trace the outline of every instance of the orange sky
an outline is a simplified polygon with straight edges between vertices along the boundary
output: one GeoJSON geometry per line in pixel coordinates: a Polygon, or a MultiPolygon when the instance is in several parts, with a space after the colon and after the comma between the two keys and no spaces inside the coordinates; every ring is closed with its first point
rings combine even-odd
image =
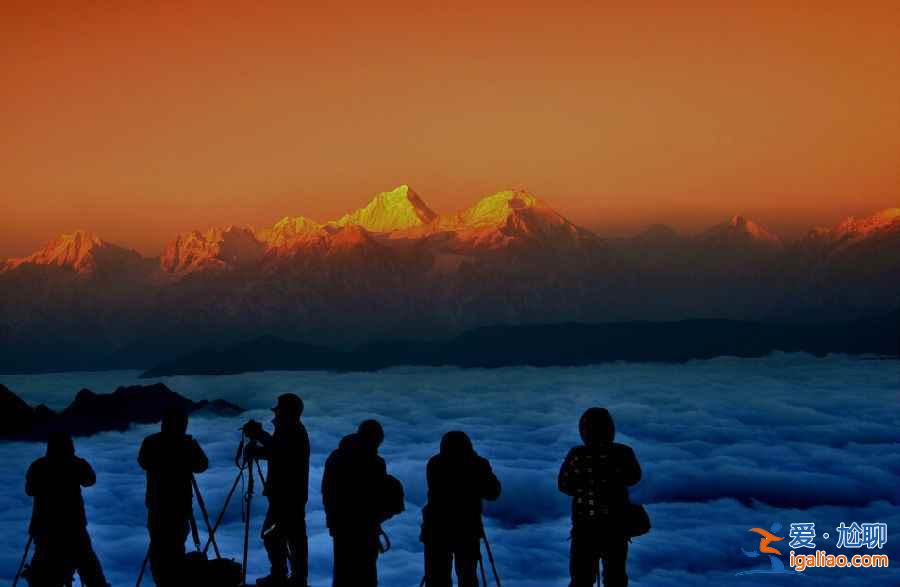
{"type": "Polygon", "coordinates": [[[507,187],[527,187],[576,222],[605,234],[623,234],[660,220],[690,232],[741,211],[782,234],[900,204],[900,4],[896,2],[536,2],[532,3],[394,2],[41,2],[5,2],[0,10],[0,66],[4,76],[0,114],[0,191],[3,203],[0,257],[27,253],[64,229],[83,228],[154,255],[177,231],[231,223],[270,224],[282,216],[302,214],[324,221],[363,204],[375,192],[409,182],[438,212],[466,207],[480,196],[507,187]]]}

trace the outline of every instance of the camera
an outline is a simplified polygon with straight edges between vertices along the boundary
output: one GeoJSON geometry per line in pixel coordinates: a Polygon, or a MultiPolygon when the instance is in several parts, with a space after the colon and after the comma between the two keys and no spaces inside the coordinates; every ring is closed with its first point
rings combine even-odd
{"type": "Polygon", "coordinates": [[[250,419],[241,427],[241,431],[247,436],[252,439],[259,435],[260,432],[262,432],[262,424],[254,419],[250,419]]]}

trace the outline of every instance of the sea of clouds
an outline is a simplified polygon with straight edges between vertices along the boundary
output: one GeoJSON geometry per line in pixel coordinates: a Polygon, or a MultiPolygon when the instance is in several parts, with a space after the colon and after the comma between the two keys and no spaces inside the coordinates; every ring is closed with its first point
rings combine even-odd
{"type": "MultiPolygon", "coordinates": [[[[900,574],[894,569],[810,570],[804,576],[734,576],[739,571],[768,566],[762,559],[746,558],[741,549],[753,551],[759,541],[747,529],[814,521],[820,535],[829,530],[832,538],[818,545],[832,552],[839,522],[887,522],[889,539],[884,551],[900,565],[900,510],[900,370],[896,361],[780,354],[762,359],[723,358],[684,364],[611,364],[579,368],[517,368],[482,370],[400,368],[378,373],[267,372],[233,376],[175,377],[160,379],[171,388],[194,399],[223,397],[251,410],[242,418],[194,417],[189,427],[210,456],[211,468],[198,477],[212,515],[216,515],[237,472],[232,462],[241,423],[249,416],[268,422],[275,396],[286,391],[298,392],[306,402],[305,422],[312,440],[311,490],[308,511],[311,581],[315,587],[330,585],[331,545],[324,523],[319,486],[325,457],[363,418],[376,417],[383,423],[387,435],[381,450],[391,473],[403,480],[408,510],[385,525],[394,547],[378,561],[383,586],[417,587],[422,574],[422,547],[418,541],[420,513],[426,494],[424,466],[445,431],[467,430],[480,454],[490,459],[504,487],[501,498],[486,509],[486,526],[503,583],[512,587],[567,586],[569,504],[556,488],[558,467],[570,447],[578,443],[577,418],[590,405],[608,406],[616,419],[619,441],[633,446],[644,470],[644,479],[632,492],[632,500],[646,504],[653,522],[652,532],[633,541],[629,563],[632,585],[639,587],[765,585],[897,586],[900,574]]],[[[99,483],[84,491],[91,535],[112,585],[133,585],[146,548],[143,476],[135,457],[142,437],[156,430],[156,426],[136,426],[126,432],[75,439],[78,452],[94,464],[99,483]]],[[[24,473],[29,463],[43,452],[42,444],[1,442],[2,476],[0,480],[0,583],[10,581],[23,550],[31,502],[24,494],[24,473]]],[[[107,393],[120,385],[143,383],[134,372],[115,372],[4,376],[0,381],[30,402],[63,408],[81,387],[107,393]]],[[[218,536],[224,553],[239,560],[241,549],[240,501],[234,500],[218,536]]],[[[250,574],[253,579],[268,572],[262,544],[251,540],[250,574]]],[[[254,539],[264,514],[264,497],[253,503],[254,539]]]]}

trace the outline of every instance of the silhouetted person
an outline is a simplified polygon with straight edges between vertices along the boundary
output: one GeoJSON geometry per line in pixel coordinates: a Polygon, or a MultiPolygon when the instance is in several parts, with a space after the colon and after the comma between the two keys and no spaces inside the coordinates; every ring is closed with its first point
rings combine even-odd
{"type": "Polygon", "coordinates": [[[308,548],[305,509],[308,497],[310,447],[308,434],[300,419],[304,408],[302,400],[296,394],[288,393],[279,396],[274,411],[274,433],[270,435],[264,431],[259,423],[252,420],[243,428],[247,436],[258,443],[252,454],[256,457],[268,460],[267,480],[265,490],[269,505],[263,527],[262,536],[271,566],[270,576],[257,580],[257,585],[287,585],[288,560],[291,568],[291,585],[306,587],[308,576],[308,548]]]}
{"type": "Polygon", "coordinates": [[[428,501],[423,510],[422,540],[425,545],[425,574],[427,587],[448,587],[452,586],[451,567],[455,562],[458,587],[478,587],[477,564],[480,557],[480,541],[483,534],[482,517],[482,500],[494,500],[500,496],[501,486],[488,461],[476,453],[469,437],[463,431],[452,431],[445,434],[441,441],[440,452],[429,460],[427,468],[428,501]]]}
{"type": "Polygon", "coordinates": [[[49,434],[46,455],[31,463],[26,475],[26,494],[33,497],[33,510],[29,531],[34,541],[35,549],[28,581],[34,587],[56,587],[70,583],[76,570],[86,587],[102,587],[108,585],[97,557],[93,550],[88,532],[81,487],[91,487],[96,481],[95,472],[87,461],[77,456],[71,436],[60,431],[49,434]]]}
{"type": "Polygon", "coordinates": [[[398,511],[389,504],[395,500],[398,489],[402,500],[402,488],[396,480],[387,475],[385,461],[377,454],[384,437],[382,426],[376,420],[366,420],[360,424],[357,432],[343,438],[339,446],[326,460],[322,484],[322,494],[327,526],[333,538],[333,587],[372,587],[377,585],[377,564],[380,524],[398,511]]]}
{"type": "Polygon", "coordinates": [[[180,577],[185,557],[185,541],[188,535],[192,508],[192,475],[206,470],[208,466],[207,457],[195,439],[186,433],[188,420],[186,412],[173,407],[164,413],[160,432],[144,438],[137,461],[146,472],[146,504],[148,512],[147,524],[150,538],[150,566],[155,583],[162,587],[184,584],[180,577]]]}
{"type": "Polygon", "coordinates": [[[571,587],[591,587],[597,579],[598,560],[603,560],[603,583],[605,587],[625,587],[628,583],[626,564],[629,538],[625,529],[625,516],[629,502],[628,487],[637,483],[641,477],[641,470],[633,450],[628,446],[614,442],[615,428],[612,417],[606,409],[594,407],[587,410],[580,419],[579,430],[584,444],[570,450],[560,470],[558,484],[560,491],[572,497],[572,522],[570,565],[571,587]]]}

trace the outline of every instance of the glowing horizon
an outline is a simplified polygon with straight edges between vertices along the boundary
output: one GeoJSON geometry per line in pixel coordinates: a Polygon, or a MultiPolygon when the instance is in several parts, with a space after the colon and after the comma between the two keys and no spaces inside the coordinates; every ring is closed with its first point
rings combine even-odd
{"type": "Polygon", "coordinates": [[[676,6],[660,2],[611,7],[577,4],[549,8],[400,2],[353,6],[266,5],[251,12],[213,3],[117,8],[36,3],[0,8],[7,49],[0,57],[8,79],[0,121],[7,137],[0,147],[6,225],[0,233],[0,258],[28,255],[54,236],[80,227],[148,254],[157,254],[177,233],[233,224],[270,226],[282,217],[304,215],[324,222],[366,205],[373,194],[407,183],[438,213],[451,213],[503,189],[524,187],[577,224],[604,236],[632,234],[649,224],[665,223],[689,234],[742,213],[782,236],[899,206],[900,197],[900,7],[888,2],[783,4],[769,1],[746,6],[702,2],[676,6]]]}

